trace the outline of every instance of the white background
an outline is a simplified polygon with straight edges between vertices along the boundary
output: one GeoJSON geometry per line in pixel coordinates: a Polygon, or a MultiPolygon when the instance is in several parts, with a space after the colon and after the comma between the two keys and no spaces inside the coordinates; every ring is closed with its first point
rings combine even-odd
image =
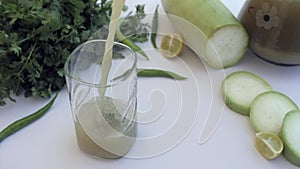
{"type": "MultiPolygon", "coordinates": [[[[116,160],[95,159],[80,151],[77,145],[69,102],[66,87],[61,91],[57,100],[49,112],[41,119],[0,143],[0,169],[89,169],[104,168],[108,169],[117,168],[191,168],[229,169],[239,168],[288,169],[299,168],[289,163],[283,156],[271,161],[264,159],[256,150],[254,146],[254,137],[255,133],[250,123],[249,118],[235,113],[225,107],[221,98],[220,86],[225,74],[241,70],[249,71],[257,74],[269,82],[274,89],[287,95],[300,105],[300,77],[300,67],[283,67],[270,64],[259,59],[249,51],[238,65],[224,70],[213,70],[208,67],[195,55],[189,49],[185,48],[183,55],[177,59],[169,60],[162,57],[158,51],[153,50],[150,42],[141,45],[149,55],[151,60],[146,62],[142,57],[138,62],[139,67],[151,67],[171,70],[187,77],[187,80],[176,82],[168,79],[154,78],[139,78],[138,83],[138,104],[140,123],[137,142],[129,153],[127,157],[116,160]],[[211,117],[206,125],[205,123],[208,116],[211,117]]],[[[16,104],[9,102],[6,106],[0,108],[0,130],[10,123],[35,111],[44,105],[48,100],[37,98],[27,98],[19,97],[16,104]]],[[[142,2],[135,0],[126,0],[131,9],[138,3],[146,3],[146,12],[153,12],[156,5],[160,4],[159,0],[150,0],[142,2]]],[[[237,15],[244,1],[222,0],[232,12],[237,15]]],[[[169,29],[173,31],[168,23],[160,22],[160,29],[169,29]]],[[[160,13],[163,11],[160,5],[160,13]]]]}

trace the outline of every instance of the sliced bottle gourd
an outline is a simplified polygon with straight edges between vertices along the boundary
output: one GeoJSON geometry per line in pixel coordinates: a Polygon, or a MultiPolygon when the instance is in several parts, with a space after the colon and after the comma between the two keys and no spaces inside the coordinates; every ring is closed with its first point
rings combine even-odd
{"type": "Polygon", "coordinates": [[[272,89],[270,85],[263,79],[257,75],[246,71],[239,71],[231,74],[227,76],[224,80],[222,84],[222,90],[223,98],[227,107],[236,112],[243,115],[249,115],[250,106],[255,97],[260,94],[267,91],[271,91],[272,89]]]}
{"type": "Polygon", "coordinates": [[[283,121],[282,127],[281,130],[281,137],[284,143],[285,148],[284,149],[283,154],[286,159],[294,164],[298,166],[300,166],[300,110],[296,110],[288,112],[283,121]]]}
{"type": "Polygon", "coordinates": [[[290,111],[299,109],[298,108],[298,107],[294,101],[284,94],[279,92],[273,91],[269,91],[261,94],[256,97],[252,103],[250,107],[250,120],[252,125],[256,132],[266,132],[273,133],[279,135],[284,117],[290,111]]]}
{"type": "Polygon", "coordinates": [[[255,145],[258,151],[267,159],[273,159],[280,155],[283,148],[283,154],[287,160],[300,167],[300,111],[296,103],[289,97],[282,93],[272,90],[270,85],[262,78],[252,73],[244,71],[238,71],[240,72],[235,72],[227,76],[222,83],[222,92],[225,103],[231,110],[244,115],[249,115],[252,127],[255,129],[256,133],[255,145]]]}

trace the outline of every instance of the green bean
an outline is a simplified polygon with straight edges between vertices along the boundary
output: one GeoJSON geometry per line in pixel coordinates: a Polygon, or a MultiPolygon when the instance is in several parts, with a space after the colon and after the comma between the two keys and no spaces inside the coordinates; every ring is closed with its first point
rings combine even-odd
{"type": "Polygon", "coordinates": [[[52,106],[58,95],[58,92],[53,99],[45,106],[34,113],[16,121],[12,123],[0,132],[0,143],[5,139],[16,132],[32,123],[37,120],[45,114],[50,108],[52,106]]]}
{"type": "Polygon", "coordinates": [[[158,26],[158,9],[159,5],[157,5],[155,11],[152,22],[152,26],[151,37],[151,41],[154,48],[157,48],[156,41],[157,32],[158,26]]]}
{"type": "MultiPolygon", "coordinates": [[[[137,76],[140,77],[163,77],[172,79],[177,80],[183,80],[187,79],[187,78],[170,71],[163,70],[157,69],[144,69],[138,68],[137,71],[137,76]]],[[[112,81],[114,81],[124,77],[128,76],[131,70],[127,70],[122,74],[112,79],[112,81]]]]}
{"type": "Polygon", "coordinates": [[[170,78],[176,80],[183,80],[187,79],[187,78],[170,71],[163,70],[157,69],[138,69],[138,77],[161,77],[170,78]]]}
{"type": "Polygon", "coordinates": [[[120,28],[121,26],[124,22],[125,21],[124,18],[120,18],[117,28],[116,32],[116,36],[118,39],[119,40],[124,44],[128,46],[134,50],[135,51],[139,53],[144,56],[148,61],[149,59],[149,57],[147,55],[142,49],[129,39],[125,37],[123,33],[121,32],[120,28]]]}

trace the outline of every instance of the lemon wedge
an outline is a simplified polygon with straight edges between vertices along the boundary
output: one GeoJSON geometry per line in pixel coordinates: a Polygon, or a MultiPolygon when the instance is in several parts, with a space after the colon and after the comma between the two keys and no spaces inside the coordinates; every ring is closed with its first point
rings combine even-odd
{"type": "Polygon", "coordinates": [[[183,39],[181,35],[174,33],[171,33],[167,34],[162,37],[161,46],[160,48],[161,50],[162,55],[166,57],[167,58],[173,58],[178,56],[182,53],[184,45],[183,39]]]}
{"type": "Polygon", "coordinates": [[[276,135],[271,133],[263,132],[258,132],[260,133],[256,133],[255,142],[255,146],[256,148],[260,153],[263,156],[267,159],[273,159],[279,156],[283,150],[283,143],[280,138],[276,135]]]}

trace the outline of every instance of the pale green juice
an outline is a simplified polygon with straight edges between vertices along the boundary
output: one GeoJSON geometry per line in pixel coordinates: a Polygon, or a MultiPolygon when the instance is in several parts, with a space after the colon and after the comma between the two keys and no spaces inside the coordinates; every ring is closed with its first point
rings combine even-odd
{"type": "Polygon", "coordinates": [[[124,104],[117,100],[105,97],[104,102],[104,108],[105,109],[101,110],[99,102],[100,97],[95,97],[97,98],[92,99],[83,105],[76,114],[75,128],[78,140],[79,147],[84,151],[94,156],[106,158],[118,158],[123,156],[129,151],[133,144],[134,144],[137,132],[137,126],[135,121],[135,117],[136,113],[132,111],[136,111],[135,108],[128,108],[131,112],[127,112],[128,116],[124,119],[122,113],[124,113],[126,108],[124,104]]]}

